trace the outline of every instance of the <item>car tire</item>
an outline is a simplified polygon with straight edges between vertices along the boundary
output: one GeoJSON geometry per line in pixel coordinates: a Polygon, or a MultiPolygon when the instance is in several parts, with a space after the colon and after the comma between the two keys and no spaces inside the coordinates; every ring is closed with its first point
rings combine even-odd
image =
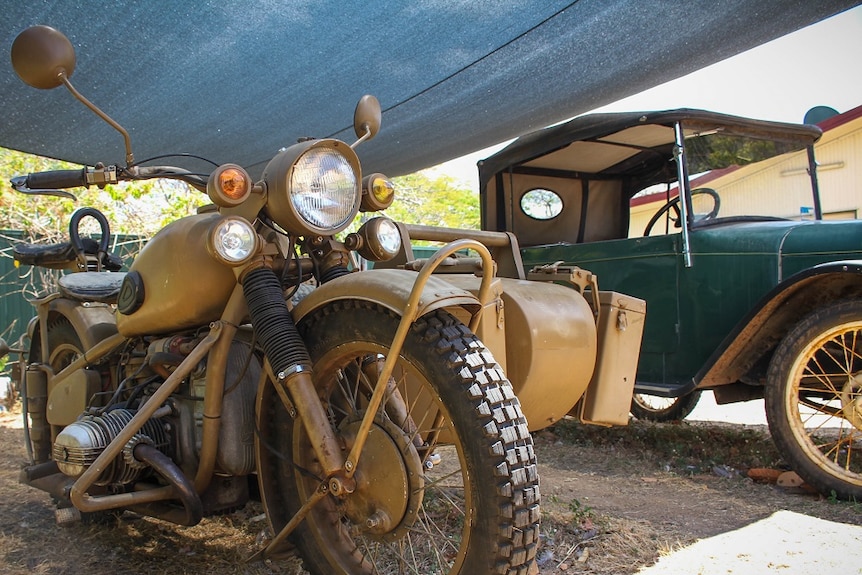
{"type": "Polygon", "coordinates": [[[644,394],[634,394],[630,408],[630,413],[637,419],[658,422],[670,422],[683,420],[691,413],[696,406],[701,396],[701,391],[697,390],[680,397],[668,398],[644,394]]]}
{"type": "Polygon", "coordinates": [[[862,301],[854,300],[834,303],[812,312],[793,327],[779,344],[770,362],[765,393],[765,405],[768,424],[774,441],[782,455],[802,479],[826,496],[862,500],[862,301]]]}

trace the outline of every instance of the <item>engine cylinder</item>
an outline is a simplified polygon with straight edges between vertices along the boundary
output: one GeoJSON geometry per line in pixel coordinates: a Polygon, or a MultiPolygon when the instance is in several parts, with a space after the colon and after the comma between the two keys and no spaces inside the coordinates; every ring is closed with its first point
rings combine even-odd
{"type": "MultiPolygon", "coordinates": [[[[87,416],[65,427],[58,435],[53,446],[52,455],[62,473],[71,477],[78,477],[88,469],[96,459],[130,421],[135,414],[131,410],[117,409],[100,416],[87,416]]],[[[150,419],[127,444],[120,455],[106,468],[94,483],[98,485],[123,484],[131,483],[145,472],[147,467],[134,458],[133,452],[136,445],[143,443],[152,445],[167,454],[169,443],[167,432],[162,424],[156,419],[150,419]]]]}

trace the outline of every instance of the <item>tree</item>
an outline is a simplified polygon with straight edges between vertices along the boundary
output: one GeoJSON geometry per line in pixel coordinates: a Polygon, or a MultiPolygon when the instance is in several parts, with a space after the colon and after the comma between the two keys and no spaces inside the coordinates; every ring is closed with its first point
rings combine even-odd
{"type": "Polygon", "coordinates": [[[436,226],[472,229],[478,229],[480,224],[478,194],[467,188],[460,185],[450,176],[433,176],[426,171],[395,178],[395,200],[390,208],[386,209],[386,215],[392,219],[408,223],[436,226]]]}
{"type": "MultiPolygon", "coordinates": [[[[43,241],[64,241],[68,239],[68,220],[75,209],[86,206],[93,207],[104,213],[111,225],[111,233],[149,237],[170,221],[192,213],[198,206],[208,202],[208,198],[182,182],[171,180],[150,180],[109,185],[102,189],[93,187],[70,190],[78,199],[73,200],[51,196],[24,195],[7,185],[0,187],[0,228],[20,230],[43,241]]],[[[15,176],[47,170],[82,169],[78,165],[6,149],[0,148],[0,175],[7,181],[15,176]]],[[[87,217],[82,228],[83,234],[97,231],[86,226],[96,224],[87,217]]]]}

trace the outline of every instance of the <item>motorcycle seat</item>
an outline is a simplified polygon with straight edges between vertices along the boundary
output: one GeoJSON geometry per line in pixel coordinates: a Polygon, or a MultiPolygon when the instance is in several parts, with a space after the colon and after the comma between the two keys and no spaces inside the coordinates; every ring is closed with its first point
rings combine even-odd
{"type": "MultiPolygon", "coordinates": [[[[77,256],[71,242],[63,242],[55,244],[38,244],[20,243],[13,246],[13,258],[21,264],[52,268],[64,268],[68,263],[76,261],[77,256]]],[[[123,262],[119,257],[111,253],[105,253],[102,257],[102,264],[107,270],[116,271],[122,269],[123,262]]],[[[98,255],[98,243],[89,238],[81,238],[85,254],[98,255]]]]}
{"type": "Polygon", "coordinates": [[[59,292],[67,298],[83,302],[96,302],[112,304],[116,304],[123,279],[127,276],[125,272],[80,272],[63,275],[58,279],[59,292]]]}

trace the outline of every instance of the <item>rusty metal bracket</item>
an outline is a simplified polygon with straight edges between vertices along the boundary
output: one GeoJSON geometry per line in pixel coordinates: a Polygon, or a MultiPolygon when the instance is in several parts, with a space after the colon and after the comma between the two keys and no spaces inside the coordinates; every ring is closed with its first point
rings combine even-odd
{"type": "Polygon", "coordinates": [[[565,283],[573,287],[586,298],[586,290],[590,291],[591,306],[596,323],[598,324],[601,308],[599,298],[598,279],[596,275],[589,271],[573,265],[566,265],[562,260],[532,268],[526,278],[531,281],[548,281],[565,283]]]}

